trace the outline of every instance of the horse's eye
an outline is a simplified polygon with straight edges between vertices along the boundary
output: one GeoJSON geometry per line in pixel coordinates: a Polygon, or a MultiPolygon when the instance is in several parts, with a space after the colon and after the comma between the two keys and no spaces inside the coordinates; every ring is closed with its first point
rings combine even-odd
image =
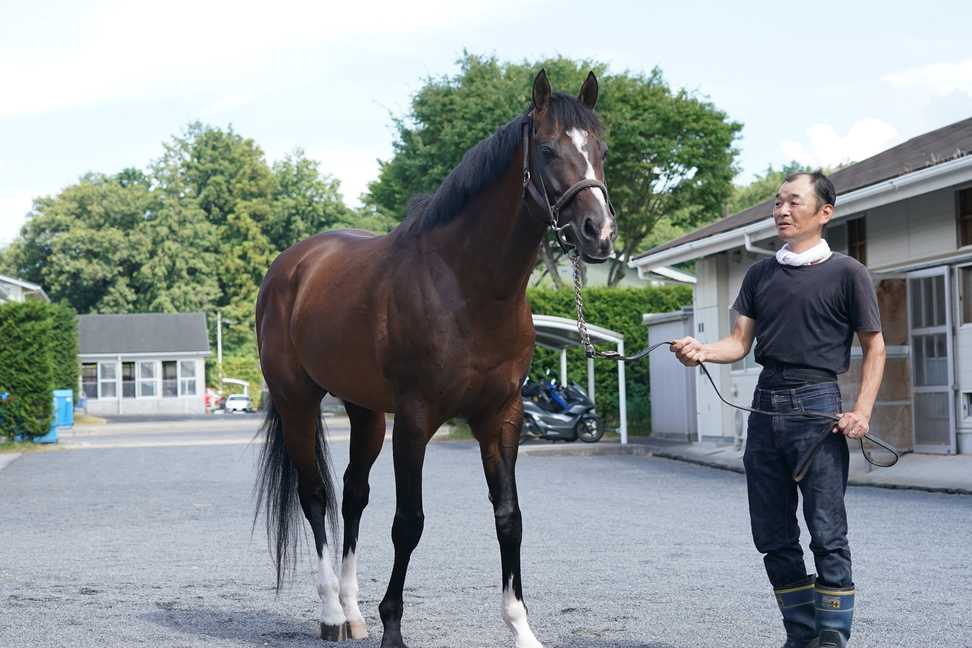
{"type": "Polygon", "coordinates": [[[545,159],[549,160],[553,160],[557,157],[557,153],[555,149],[551,145],[547,144],[543,144],[540,148],[541,153],[545,159]]]}

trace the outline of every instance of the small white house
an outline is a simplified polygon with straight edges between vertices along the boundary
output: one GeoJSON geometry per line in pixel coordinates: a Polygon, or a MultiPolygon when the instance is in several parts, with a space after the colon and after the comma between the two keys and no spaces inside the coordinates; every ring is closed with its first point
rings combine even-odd
{"type": "MultiPolygon", "coordinates": [[[[888,354],[884,378],[871,422],[872,431],[904,450],[942,454],[972,453],[972,122],[970,118],[921,135],[831,174],[838,193],[835,213],[825,234],[832,248],[856,258],[868,267],[876,288],[888,354]]],[[[734,313],[731,308],[748,267],[777,250],[772,198],[657,247],[633,259],[631,265],[641,272],[694,260],[697,280],[692,311],[692,335],[706,342],[721,338],[731,331],[734,313]]],[[[723,406],[706,380],[696,380],[695,399],[681,401],[696,416],[695,438],[741,442],[746,434],[746,416],[723,406]]],[[[744,405],[750,402],[760,370],[752,354],[735,364],[712,367],[712,376],[723,393],[744,405]]],[[[856,345],[852,350],[850,371],[839,378],[845,407],[852,407],[860,379],[861,351],[856,345]]]]}
{"type": "Polygon", "coordinates": [[[35,284],[8,276],[0,275],[0,303],[9,302],[21,302],[31,299],[36,299],[44,301],[49,301],[47,295],[40,286],[35,284]]]}
{"type": "Polygon", "coordinates": [[[162,314],[156,313],[124,314],[82,315],[78,317],[81,376],[80,393],[85,400],[88,413],[99,416],[177,414],[204,414],[205,359],[210,353],[205,313],[162,314]]]}

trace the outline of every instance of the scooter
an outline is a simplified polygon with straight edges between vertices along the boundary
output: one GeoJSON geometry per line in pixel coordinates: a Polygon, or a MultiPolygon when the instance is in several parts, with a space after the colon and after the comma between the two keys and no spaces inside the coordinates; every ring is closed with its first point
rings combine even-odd
{"type": "Polygon", "coordinates": [[[549,440],[580,441],[590,443],[597,442],[603,437],[604,431],[600,420],[597,416],[593,402],[582,388],[572,381],[563,389],[558,388],[555,380],[551,378],[539,383],[532,380],[528,377],[521,391],[523,398],[523,424],[521,430],[520,443],[532,438],[549,440]],[[556,402],[560,400],[566,401],[566,410],[556,402]]]}

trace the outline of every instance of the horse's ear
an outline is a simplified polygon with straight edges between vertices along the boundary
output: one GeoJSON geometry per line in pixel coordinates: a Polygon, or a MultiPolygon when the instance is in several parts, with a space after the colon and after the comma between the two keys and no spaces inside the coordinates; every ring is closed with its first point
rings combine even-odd
{"type": "Polygon", "coordinates": [[[536,111],[541,112],[547,108],[550,98],[552,92],[551,87],[546,74],[545,69],[541,69],[534,79],[532,94],[533,107],[536,111]]]}
{"type": "Polygon", "coordinates": [[[598,96],[598,81],[592,70],[590,71],[580,90],[578,98],[584,105],[593,110],[597,102],[598,96]]]}

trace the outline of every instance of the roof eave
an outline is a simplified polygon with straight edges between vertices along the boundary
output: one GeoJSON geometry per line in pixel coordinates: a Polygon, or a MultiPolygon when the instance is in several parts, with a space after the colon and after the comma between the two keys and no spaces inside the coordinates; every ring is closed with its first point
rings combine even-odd
{"type": "MultiPolygon", "coordinates": [[[[961,183],[972,181],[972,155],[967,155],[855,190],[838,197],[838,209],[833,220],[840,220],[863,211],[961,183]]],[[[654,267],[671,265],[700,258],[745,245],[745,236],[758,240],[775,236],[775,224],[771,216],[751,224],[692,241],[634,259],[629,262],[629,267],[649,270],[654,267]]]]}

